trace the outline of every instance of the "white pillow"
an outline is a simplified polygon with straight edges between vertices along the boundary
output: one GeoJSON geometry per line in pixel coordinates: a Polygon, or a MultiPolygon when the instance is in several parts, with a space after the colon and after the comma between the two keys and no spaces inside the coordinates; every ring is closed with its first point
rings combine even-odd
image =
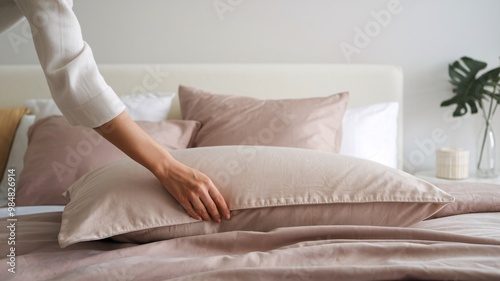
{"type": "Polygon", "coordinates": [[[140,121],[146,121],[157,122],[161,121],[166,120],[171,107],[172,101],[175,96],[175,93],[147,93],[147,94],[124,96],[120,97],[126,107],[126,110],[133,120],[140,121]]]}
{"type": "Polygon", "coordinates": [[[30,110],[30,114],[33,114],[35,118],[34,120],[36,121],[50,116],[57,115],[63,115],[55,103],[53,99],[30,99],[25,101],[24,105],[30,110]]]}
{"type": "MultiPolygon", "coordinates": [[[[16,131],[11,149],[10,151],[6,169],[14,168],[16,171],[16,180],[18,177],[23,168],[23,158],[28,145],[28,131],[30,127],[35,121],[35,115],[25,115],[21,120],[16,131]]],[[[7,196],[8,186],[7,177],[3,177],[2,181],[0,184],[0,206],[7,204],[7,196]]]]}
{"type": "Polygon", "coordinates": [[[340,154],[371,160],[386,165],[390,167],[397,168],[398,149],[397,147],[398,125],[398,118],[399,104],[396,102],[387,102],[349,109],[345,113],[343,121],[343,136],[340,154]]]}
{"type": "MultiPolygon", "coordinates": [[[[127,111],[131,118],[137,121],[147,121],[158,122],[167,119],[168,113],[169,113],[172,101],[175,96],[175,93],[146,93],[146,94],[126,96],[121,96],[120,98],[125,105],[127,111]]],[[[63,115],[52,99],[31,99],[26,101],[25,102],[25,106],[29,108],[32,114],[36,115],[36,121],[54,115],[63,115]]]]}

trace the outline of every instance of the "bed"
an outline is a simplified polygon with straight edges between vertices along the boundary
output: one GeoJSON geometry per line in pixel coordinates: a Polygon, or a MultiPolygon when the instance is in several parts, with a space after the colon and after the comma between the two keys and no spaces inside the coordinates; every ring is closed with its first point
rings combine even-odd
{"type": "Polygon", "coordinates": [[[100,70],[107,81],[122,98],[130,114],[140,126],[181,161],[209,175],[229,203],[232,219],[218,223],[197,221],[189,217],[147,171],[87,129],[69,126],[51,100],[41,69],[37,66],[0,66],[0,96],[3,142],[9,144],[1,157],[5,163],[1,187],[1,251],[0,280],[386,280],[500,280],[500,187],[496,185],[456,182],[433,184],[403,172],[402,142],[403,74],[400,67],[393,65],[319,64],[233,64],[217,65],[181,64],[161,65],[101,65],[100,70]]]}

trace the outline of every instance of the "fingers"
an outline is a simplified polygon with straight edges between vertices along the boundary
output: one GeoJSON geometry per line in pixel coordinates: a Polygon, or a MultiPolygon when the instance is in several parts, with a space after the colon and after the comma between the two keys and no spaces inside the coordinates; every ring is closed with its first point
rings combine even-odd
{"type": "Polygon", "coordinates": [[[194,195],[187,197],[179,196],[179,197],[174,194],[172,194],[181,205],[184,209],[188,215],[197,220],[202,220],[209,221],[211,220],[209,215],[208,214],[204,205],[201,201],[198,196],[194,195]]]}
{"type": "MultiPolygon", "coordinates": [[[[210,198],[206,198],[202,199],[198,197],[193,197],[192,199],[183,204],[181,204],[187,213],[192,217],[197,220],[213,221],[217,222],[221,222],[221,216],[217,207],[214,202],[210,198]]],[[[223,214],[224,218],[229,220],[229,215],[223,214]]]]}
{"type": "Polygon", "coordinates": [[[206,187],[200,195],[200,196],[192,199],[191,203],[195,212],[200,216],[206,221],[212,221],[220,222],[222,217],[227,220],[230,219],[230,212],[228,207],[223,197],[213,183],[209,180],[206,187]]]}
{"type": "Polygon", "coordinates": [[[194,209],[190,201],[187,201],[182,203],[179,201],[184,209],[188,214],[189,215],[193,218],[197,220],[202,220],[202,219],[194,209]]]}
{"type": "Polygon", "coordinates": [[[208,208],[212,210],[207,210],[207,205],[211,205],[206,203],[205,203],[199,198],[195,198],[191,203],[195,212],[204,220],[207,221],[212,221],[220,222],[220,216],[216,208],[214,213],[213,208],[208,208]]]}
{"type": "Polygon", "coordinates": [[[227,220],[230,219],[230,211],[223,197],[215,186],[208,177],[203,181],[203,184],[199,184],[191,187],[189,191],[187,191],[185,186],[178,190],[172,194],[190,216],[197,220],[213,221],[220,222],[222,218],[227,220]]]}
{"type": "Polygon", "coordinates": [[[226,219],[230,219],[230,211],[223,197],[219,191],[208,176],[196,170],[182,164],[182,163],[172,167],[168,177],[163,178],[164,186],[175,198],[182,206],[189,215],[195,219],[200,220],[220,222],[222,218],[226,219]]]}
{"type": "Polygon", "coordinates": [[[214,203],[214,207],[217,209],[224,219],[229,220],[230,218],[230,212],[225,200],[216,187],[212,184],[213,188],[209,189],[209,193],[214,203]]]}
{"type": "Polygon", "coordinates": [[[195,196],[190,200],[193,207],[194,211],[206,221],[212,221],[221,222],[221,214],[224,219],[230,219],[230,214],[229,209],[223,197],[210,179],[205,175],[200,172],[197,173],[201,173],[197,176],[203,180],[199,181],[202,183],[198,190],[197,195],[199,196],[195,196]]]}

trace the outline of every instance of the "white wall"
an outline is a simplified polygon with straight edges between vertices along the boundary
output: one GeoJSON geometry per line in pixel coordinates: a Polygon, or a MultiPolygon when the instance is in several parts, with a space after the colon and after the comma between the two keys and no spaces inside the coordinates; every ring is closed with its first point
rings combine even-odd
{"type": "MultiPolygon", "coordinates": [[[[464,55],[488,62],[490,68],[499,66],[500,46],[500,1],[494,0],[262,0],[154,0],[143,1],[123,0],[76,0],[73,7],[81,23],[85,39],[92,47],[98,63],[345,63],[384,63],[401,65],[405,73],[404,137],[405,169],[411,171],[434,168],[434,148],[445,146],[460,146],[471,150],[473,160],[477,134],[476,127],[480,125],[479,115],[463,119],[451,119],[451,108],[440,108],[439,103],[452,95],[447,72],[447,64],[464,55]],[[367,40],[355,30],[373,28],[367,40]],[[357,51],[349,56],[340,48],[349,44],[357,51]],[[231,9],[218,12],[214,5],[225,5],[231,9]],[[375,23],[377,15],[383,18],[382,25],[375,23]],[[390,18],[381,10],[392,11],[390,18]],[[432,137],[440,132],[441,138],[432,137]]],[[[37,59],[24,22],[6,34],[0,35],[0,64],[35,64],[37,59]]],[[[497,115],[496,129],[500,137],[500,117],[497,115]]]]}

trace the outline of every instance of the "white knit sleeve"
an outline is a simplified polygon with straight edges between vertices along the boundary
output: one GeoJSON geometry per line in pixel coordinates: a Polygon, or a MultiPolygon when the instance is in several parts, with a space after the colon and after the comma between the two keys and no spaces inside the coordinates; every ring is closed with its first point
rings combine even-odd
{"type": "Polygon", "coordinates": [[[90,47],[87,43],[83,41],[81,29],[75,14],[72,9],[73,2],[69,0],[54,0],[50,1],[30,0],[14,0],[27,19],[30,25],[37,54],[44,72],[53,98],[61,111],[71,124],[95,128],[111,120],[123,111],[125,107],[114,91],[109,87],[99,72],[90,47]]]}

